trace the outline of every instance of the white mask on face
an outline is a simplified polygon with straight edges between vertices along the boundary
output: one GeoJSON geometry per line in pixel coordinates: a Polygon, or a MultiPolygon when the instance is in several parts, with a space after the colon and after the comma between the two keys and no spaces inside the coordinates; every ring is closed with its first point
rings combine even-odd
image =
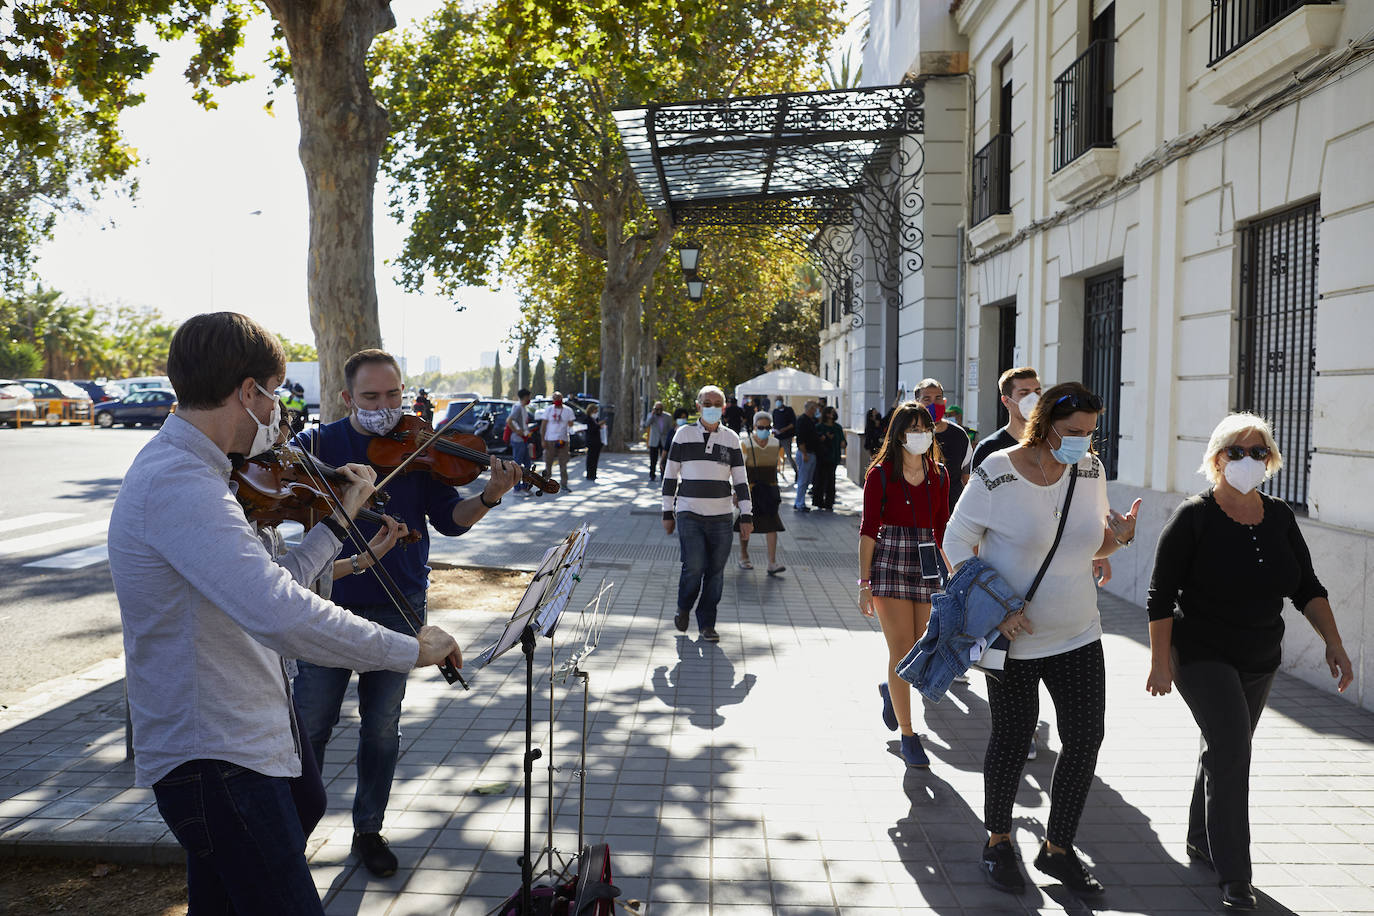
{"type": "Polygon", "coordinates": [[[1227,461],[1224,466],[1223,474],[1228,484],[1242,494],[1247,494],[1264,482],[1267,474],[1267,468],[1266,463],[1248,456],[1242,459],[1227,461]]]}
{"type": "Polygon", "coordinates": [[[367,410],[360,408],[354,408],[359,424],[368,432],[378,436],[388,434],[399,422],[404,412],[402,407],[388,407],[375,410],[367,410]]]}
{"type": "Polygon", "coordinates": [[[1036,392],[1030,392],[1024,396],[1017,404],[1017,409],[1023,420],[1028,420],[1032,412],[1040,399],[1040,395],[1036,392]]]}
{"type": "Polygon", "coordinates": [[[923,455],[928,451],[933,441],[933,433],[926,431],[912,431],[906,433],[903,447],[909,453],[915,455],[923,455]]]}
{"type": "Polygon", "coordinates": [[[248,454],[249,457],[261,454],[271,448],[276,442],[280,434],[281,404],[279,400],[255,381],[255,387],[272,401],[273,407],[268,423],[264,424],[259,421],[257,417],[245,404],[244,408],[256,426],[254,438],[248,454]]]}

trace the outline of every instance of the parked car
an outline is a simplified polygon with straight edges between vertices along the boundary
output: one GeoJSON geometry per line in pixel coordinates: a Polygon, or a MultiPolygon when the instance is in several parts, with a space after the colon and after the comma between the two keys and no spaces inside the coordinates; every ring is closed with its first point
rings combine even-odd
{"type": "Polygon", "coordinates": [[[85,390],[95,405],[125,397],[126,390],[111,382],[89,381],[77,380],[72,383],[85,390]]]}
{"type": "MultiPolygon", "coordinates": [[[[504,427],[515,402],[509,400],[487,398],[478,400],[473,408],[460,418],[450,430],[479,436],[486,444],[488,454],[511,454],[511,447],[503,438],[504,427]]],[[[441,418],[436,418],[436,427],[444,423],[473,401],[470,400],[456,400],[448,403],[447,408],[441,418]]]]}
{"type": "MultiPolygon", "coordinates": [[[[574,414],[574,420],[570,427],[569,444],[571,452],[576,452],[586,447],[586,431],[588,424],[588,418],[584,409],[571,399],[565,399],[565,406],[572,407],[574,414]]],[[[530,409],[537,422],[542,420],[544,411],[552,405],[552,399],[545,397],[531,399],[530,409]]]]}
{"type": "Polygon", "coordinates": [[[18,380],[31,394],[38,412],[38,418],[50,424],[84,422],[91,417],[92,401],[84,389],[69,381],[52,379],[32,378],[18,380]]]}
{"type": "Polygon", "coordinates": [[[16,425],[36,419],[38,415],[33,396],[29,389],[14,380],[0,379],[0,424],[16,425]]]}
{"type": "Polygon", "coordinates": [[[95,409],[95,423],[103,428],[111,428],[118,423],[128,427],[146,424],[161,425],[169,414],[174,412],[177,401],[175,393],[171,388],[146,388],[131,392],[123,398],[98,405],[95,409]]]}
{"type": "Polygon", "coordinates": [[[160,388],[171,389],[170,379],[166,376],[146,376],[120,380],[115,383],[128,392],[130,392],[147,388],[160,388]]]}

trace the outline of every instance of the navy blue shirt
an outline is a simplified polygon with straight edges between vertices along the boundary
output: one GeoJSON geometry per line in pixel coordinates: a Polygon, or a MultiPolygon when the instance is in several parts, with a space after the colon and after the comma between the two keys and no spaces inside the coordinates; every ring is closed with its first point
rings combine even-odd
{"type": "MultiPolygon", "coordinates": [[[[463,499],[456,488],[441,483],[425,470],[400,474],[383,488],[391,496],[384,513],[405,522],[411,530],[421,532],[422,538],[418,542],[397,544],[382,558],[381,563],[405,595],[423,591],[428,586],[430,537],[426,520],[440,533],[449,536],[460,536],[469,529],[453,522],[454,507],[463,499]]],[[[348,463],[367,464],[367,446],[373,437],[357,432],[346,417],[318,428],[319,442],[315,443],[316,430],[306,430],[292,439],[292,444],[313,454],[325,463],[336,467],[348,463]]],[[[330,600],[345,607],[374,604],[391,604],[390,599],[377,575],[365,572],[359,575],[349,575],[334,581],[330,600]]],[[[345,540],[340,557],[347,558],[359,552],[350,538],[345,540]]],[[[375,524],[359,520],[358,525],[365,537],[370,539],[377,529],[375,524]]]]}

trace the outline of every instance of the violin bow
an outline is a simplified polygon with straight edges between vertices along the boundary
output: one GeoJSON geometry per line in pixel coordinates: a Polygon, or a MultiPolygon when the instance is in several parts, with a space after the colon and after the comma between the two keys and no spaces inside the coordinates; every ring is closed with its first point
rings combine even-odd
{"type": "Polygon", "coordinates": [[[476,405],[478,400],[474,399],[461,409],[452,417],[447,420],[437,429],[433,433],[431,437],[422,443],[392,471],[376,484],[375,488],[380,489],[403,471],[408,464],[414,460],[459,419],[476,405]]]}
{"type": "MultiPolygon", "coordinates": [[[[381,565],[380,561],[354,520],[344,508],[342,501],[329,482],[316,466],[316,458],[303,448],[300,453],[306,456],[307,471],[319,482],[321,490],[345,521],[348,534],[360,552],[366,552],[372,562],[369,568],[377,578],[389,598],[417,638],[423,623],[387,570],[381,565]]],[[[465,690],[471,688],[455,666],[446,659],[436,665],[450,685],[457,681],[465,690]]]]}

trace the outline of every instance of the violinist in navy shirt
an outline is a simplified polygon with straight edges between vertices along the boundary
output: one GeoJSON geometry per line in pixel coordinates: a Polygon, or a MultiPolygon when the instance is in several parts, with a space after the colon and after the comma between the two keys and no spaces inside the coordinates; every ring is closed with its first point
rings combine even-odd
{"type": "MultiPolygon", "coordinates": [[[[424,620],[428,581],[429,525],[442,535],[461,536],[496,506],[520,477],[520,467],[512,461],[493,457],[486,487],[476,495],[465,497],[424,470],[399,474],[383,488],[390,498],[385,511],[422,535],[418,542],[397,547],[380,560],[413,610],[424,620]]],[[[383,878],[395,873],[398,863],[381,832],[400,747],[399,723],[406,682],[404,676],[380,671],[358,673],[361,728],[357,758],[357,787],[353,808],[353,850],[372,874],[383,878]]],[[[330,465],[366,463],[369,441],[391,431],[401,419],[403,384],[399,366],[393,356],[376,348],[356,352],[345,364],[346,389],[341,393],[350,415],[296,437],[294,444],[330,465]]],[[[296,702],[317,761],[323,766],[325,748],[336,722],[353,671],[302,663],[295,682],[296,702]]],[[[362,575],[367,559],[357,560],[352,544],[346,544],[343,559],[353,558],[356,573],[333,582],[332,600],[358,615],[401,633],[411,631],[400,608],[392,601],[377,575],[362,575]]],[[[363,524],[364,536],[372,536],[370,526],[363,524]]]]}

